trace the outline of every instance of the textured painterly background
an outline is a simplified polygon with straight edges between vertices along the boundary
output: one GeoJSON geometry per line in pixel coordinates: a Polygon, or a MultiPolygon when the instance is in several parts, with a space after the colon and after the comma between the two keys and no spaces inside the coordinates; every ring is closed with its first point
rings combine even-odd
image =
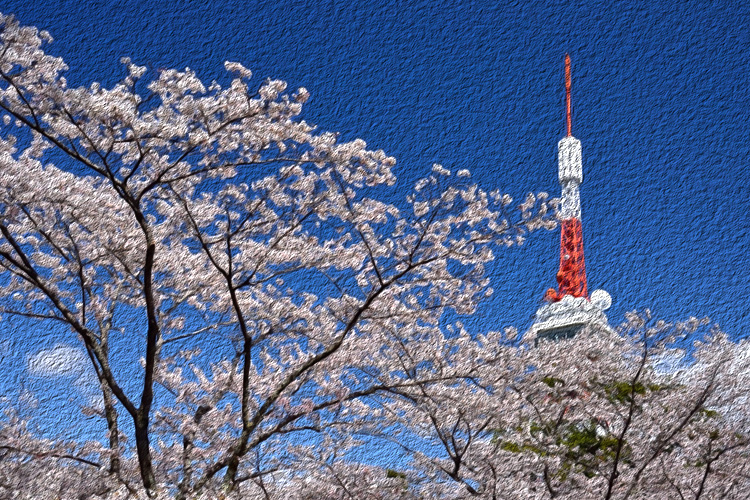
{"type": "MultiPolygon", "coordinates": [[[[224,60],[240,61],[260,80],[271,76],[312,92],[302,117],[324,130],[341,131],[343,139],[363,138],[371,148],[381,148],[397,158],[398,183],[388,194],[401,204],[406,191],[437,162],[452,170],[468,168],[484,189],[498,188],[519,199],[528,191],[547,191],[557,196],[556,145],[564,130],[563,57],[569,51],[573,61],[574,134],[582,141],[584,158],[583,227],[590,289],[603,288],[614,297],[608,316],[617,324],[628,310],[649,308],[665,320],[708,315],[734,337],[744,337],[750,322],[750,247],[750,4],[743,2],[629,2],[611,6],[610,2],[435,2],[429,1],[319,2],[12,1],[2,3],[2,12],[15,14],[22,23],[48,30],[55,40],[48,50],[68,61],[67,79],[72,85],[111,84],[124,75],[120,57],[154,68],[193,68],[203,80],[229,81],[223,67],[224,60]]],[[[52,383],[61,399],[82,400],[90,389],[75,341],[68,332],[45,331],[34,324],[5,321],[0,336],[4,380],[0,392],[25,398],[52,383]],[[50,359],[66,361],[52,367],[50,359]]],[[[525,245],[502,254],[492,269],[494,296],[466,326],[473,331],[510,325],[527,329],[547,287],[554,285],[559,233],[534,233],[525,245]]]]}

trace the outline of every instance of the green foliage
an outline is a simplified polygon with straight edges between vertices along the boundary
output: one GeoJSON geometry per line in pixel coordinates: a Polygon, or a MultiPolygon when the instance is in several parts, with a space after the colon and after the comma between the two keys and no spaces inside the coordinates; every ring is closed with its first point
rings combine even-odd
{"type": "Polygon", "coordinates": [[[499,443],[502,450],[514,453],[519,453],[524,450],[521,446],[516,443],[509,441],[503,441],[499,443]]]}
{"type": "Polygon", "coordinates": [[[614,458],[614,450],[616,449],[618,440],[610,434],[605,432],[594,420],[585,424],[569,424],[566,431],[558,442],[570,450],[571,450],[571,456],[576,456],[584,454],[596,454],[601,452],[606,455],[611,454],[614,458]]]}
{"type": "Polygon", "coordinates": [[[529,442],[525,442],[520,444],[511,441],[503,440],[497,440],[496,442],[498,443],[501,450],[513,453],[517,453],[530,452],[536,455],[544,457],[550,455],[542,447],[534,445],[529,442]]]}
{"type": "MultiPolygon", "coordinates": [[[[565,466],[560,469],[559,473],[566,476],[570,470],[579,472],[590,478],[594,476],[603,465],[615,459],[619,443],[617,438],[605,430],[594,420],[583,423],[572,423],[568,424],[557,440],[557,444],[562,445],[564,449],[565,466]]],[[[628,463],[628,458],[631,454],[630,447],[624,441],[621,451],[622,462],[628,463]]]]}
{"type": "Polygon", "coordinates": [[[392,469],[387,469],[386,473],[386,477],[389,478],[399,478],[405,480],[406,480],[406,474],[392,469]]]}
{"type": "Polygon", "coordinates": [[[608,400],[614,403],[629,404],[634,396],[644,396],[650,392],[656,392],[663,391],[671,387],[667,385],[651,383],[645,384],[639,381],[634,382],[626,381],[615,381],[604,384],[603,388],[608,400]]]}
{"type": "Polygon", "coordinates": [[[704,408],[700,408],[699,412],[702,416],[708,419],[714,419],[720,417],[720,413],[717,411],[709,409],[704,408]]]}
{"type": "Polygon", "coordinates": [[[565,385],[565,381],[561,379],[550,376],[547,376],[542,379],[542,382],[549,386],[549,387],[554,389],[555,385],[559,384],[564,386],[565,385]]]}
{"type": "Polygon", "coordinates": [[[631,383],[629,382],[613,382],[604,386],[604,389],[608,399],[612,402],[626,403],[630,403],[632,398],[636,395],[645,395],[647,391],[647,387],[640,382],[631,383]]]}
{"type": "MultiPolygon", "coordinates": [[[[559,470],[554,474],[558,480],[563,481],[572,473],[580,473],[590,478],[595,476],[602,467],[616,458],[619,443],[618,438],[608,432],[595,419],[583,422],[563,422],[556,426],[531,422],[528,428],[529,438],[520,443],[504,439],[505,432],[498,430],[494,431],[493,442],[497,444],[500,450],[512,453],[530,453],[543,458],[557,453],[563,460],[559,470]],[[544,445],[542,437],[553,437],[556,451],[544,445]]],[[[620,451],[620,457],[624,464],[628,464],[632,451],[627,442],[623,442],[620,451]]]]}

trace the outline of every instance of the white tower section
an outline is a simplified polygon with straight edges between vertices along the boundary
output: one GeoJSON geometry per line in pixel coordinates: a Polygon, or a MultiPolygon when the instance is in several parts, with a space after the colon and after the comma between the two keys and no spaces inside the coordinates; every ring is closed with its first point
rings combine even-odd
{"type": "Polygon", "coordinates": [[[582,156],[582,150],[580,141],[572,136],[567,136],[558,141],[558,166],[559,182],[561,186],[562,195],[559,213],[561,219],[581,218],[580,193],[579,189],[580,185],[583,181],[582,156]]]}

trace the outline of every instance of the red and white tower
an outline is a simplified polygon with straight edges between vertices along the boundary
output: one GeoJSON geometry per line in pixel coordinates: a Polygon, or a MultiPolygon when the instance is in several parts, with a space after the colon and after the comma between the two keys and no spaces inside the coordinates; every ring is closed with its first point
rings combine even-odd
{"type": "Polygon", "coordinates": [[[566,295],[588,298],[588,294],[583,246],[580,199],[580,185],[583,181],[581,145],[580,141],[572,136],[571,90],[572,86],[570,57],[566,54],[565,63],[566,115],[567,135],[558,142],[558,160],[559,164],[558,175],[562,194],[559,215],[561,221],[560,266],[557,274],[558,290],[550,289],[545,294],[546,301],[557,302],[566,295]]]}
{"type": "Polygon", "coordinates": [[[560,253],[559,270],[557,276],[558,289],[549,288],[544,297],[547,303],[537,311],[535,322],[530,331],[534,338],[545,338],[556,339],[573,337],[587,325],[598,325],[610,330],[606,317],[603,312],[611,305],[611,299],[608,293],[602,290],[596,290],[589,296],[584,256],[581,217],[580,186],[583,181],[582,150],[580,141],[572,136],[572,114],[571,97],[572,83],[570,58],[566,53],[565,60],[566,121],[567,134],[558,143],[558,176],[561,189],[561,200],[558,212],[561,228],[560,253]]]}

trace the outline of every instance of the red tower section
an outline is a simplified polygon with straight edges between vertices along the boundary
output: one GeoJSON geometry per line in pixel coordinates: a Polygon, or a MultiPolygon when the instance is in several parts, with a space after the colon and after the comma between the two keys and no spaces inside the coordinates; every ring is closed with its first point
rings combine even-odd
{"type": "Polygon", "coordinates": [[[582,227],[580,219],[572,218],[562,221],[561,226],[560,259],[559,270],[557,274],[558,290],[548,289],[545,295],[545,299],[552,302],[560,301],[564,295],[569,295],[588,298],[588,292],[583,247],[582,227]]]}
{"type": "MultiPolygon", "coordinates": [[[[560,260],[559,270],[557,274],[558,290],[548,289],[545,295],[545,300],[556,302],[566,295],[588,298],[587,282],[583,246],[582,225],[579,217],[564,218],[561,223],[560,260]]],[[[566,112],[567,137],[572,137],[571,100],[571,89],[572,85],[570,57],[566,53],[565,64],[566,112]]],[[[580,214],[580,206],[578,198],[578,182],[570,180],[568,185],[563,187],[563,205],[574,207],[574,213],[580,214]],[[575,192],[575,197],[570,193],[575,192]]]]}

